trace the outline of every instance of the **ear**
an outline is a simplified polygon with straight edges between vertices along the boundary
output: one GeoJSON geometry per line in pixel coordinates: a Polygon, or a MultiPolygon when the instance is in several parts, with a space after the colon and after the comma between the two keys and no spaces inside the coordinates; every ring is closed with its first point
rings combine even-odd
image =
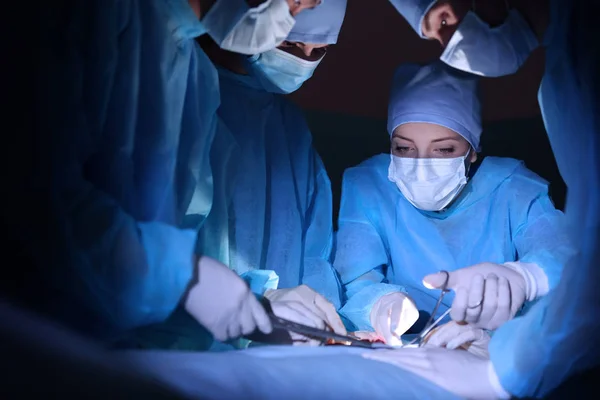
{"type": "Polygon", "coordinates": [[[470,157],[470,163],[472,164],[478,159],[478,155],[476,151],[472,148],[471,154],[470,157]]]}
{"type": "Polygon", "coordinates": [[[462,19],[470,8],[463,1],[443,0],[438,0],[428,11],[424,17],[421,27],[422,33],[427,39],[437,40],[444,48],[456,30],[462,19]]]}

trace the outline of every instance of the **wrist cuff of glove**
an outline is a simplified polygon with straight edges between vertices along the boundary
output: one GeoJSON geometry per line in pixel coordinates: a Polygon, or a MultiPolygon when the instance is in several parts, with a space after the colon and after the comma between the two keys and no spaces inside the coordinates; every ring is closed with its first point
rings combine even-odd
{"type": "Polygon", "coordinates": [[[265,295],[270,292],[274,292],[276,288],[277,289],[279,281],[279,277],[274,271],[270,270],[252,270],[254,271],[249,271],[241,275],[241,277],[248,285],[251,291],[256,294],[265,295]]]}
{"type": "Polygon", "coordinates": [[[370,317],[369,319],[372,327],[377,331],[377,318],[381,311],[383,310],[387,311],[398,297],[398,294],[403,295],[403,293],[397,292],[393,292],[382,295],[375,301],[371,310],[370,317]]]}
{"type": "Polygon", "coordinates": [[[525,263],[516,261],[518,262],[510,262],[504,263],[504,265],[519,273],[523,278],[525,282],[526,300],[528,301],[532,301],[548,293],[549,287],[548,279],[543,269],[534,263],[525,263]]]}
{"type": "Polygon", "coordinates": [[[511,397],[510,393],[506,392],[506,391],[501,385],[492,363],[491,360],[488,364],[488,379],[498,399],[510,399],[511,397]]]}

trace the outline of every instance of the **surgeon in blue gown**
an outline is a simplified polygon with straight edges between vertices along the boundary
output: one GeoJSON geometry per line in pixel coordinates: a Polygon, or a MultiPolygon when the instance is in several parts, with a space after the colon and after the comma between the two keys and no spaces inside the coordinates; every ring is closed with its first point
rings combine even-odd
{"type": "MultiPolygon", "coordinates": [[[[582,0],[510,1],[511,12],[502,25],[491,29],[479,13],[459,1],[393,0],[394,4],[420,36],[440,41],[445,50],[442,58],[451,65],[484,76],[500,76],[515,73],[527,57],[535,39],[538,45],[545,48],[546,60],[545,71],[538,93],[538,99],[547,133],[562,177],[567,187],[565,215],[568,235],[576,247],[577,253],[566,265],[555,289],[533,306],[526,315],[508,322],[497,330],[490,344],[491,361],[474,358],[464,352],[445,351],[438,349],[379,354],[381,361],[391,362],[415,372],[463,397],[544,397],[574,374],[596,367],[600,359],[600,322],[600,292],[597,288],[600,277],[600,206],[600,87],[598,75],[600,68],[600,47],[598,42],[590,39],[596,35],[596,17],[600,11],[598,2],[582,0]]],[[[475,2],[483,9],[488,6],[504,7],[506,2],[475,2]]]]}
{"type": "MultiPolygon", "coordinates": [[[[329,0],[312,9],[306,10],[296,16],[296,22],[285,42],[276,49],[249,57],[241,54],[222,50],[207,36],[199,41],[218,67],[221,95],[218,126],[210,156],[213,171],[214,193],[213,207],[204,222],[192,214],[187,215],[183,225],[200,230],[196,251],[219,260],[243,277],[255,294],[264,295],[272,301],[298,301],[325,319],[334,331],[345,334],[345,328],[336,311],[340,304],[340,283],[330,261],[332,245],[332,198],[329,178],[321,160],[312,145],[312,137],[301,110],[283,96],[296,90],[309,78],[322,60],[329,45],[336,43],[345,14],[346,0],[329,0]]],[[[119,346],[130,347],[206,350],[208,343],[204,330],[180,307],[165,323],[138,330],[134,336],[119,341],[119,346]]],[[[211,350],[226,350],[247,346],[249,342],[242,340],[223,344],[215,342],[211,350]]]]}
{"type": "Polygon", "coordinates": [[[237,147],[221,170],[221,175],[229,186],[229,219],[220,218],[218,230],[228,231],[229,246],[225,259],[230,267],[240,274],[250,274],[258,270],[274,272],[278,278],[278,289],[288,289],[304,283],[318,292],[337,308],[340,304],[340,284],[330,261],[333,238],[332,211],[332,196],[329,177],[320,158],[312,145],[312,136],[301,110],[284,96],[299,89],[325,59],[328,47],[336,43],[346,10],[346,0],[328,0],[312,10],[307,10],[296,17],[296,23],[285,42],[276,49],[249,57],[238,55],[223,55],[223,50],[212,48],[221,54],[208,53],[218,66],[221,94],[221,105],[218,111],[223,129],[218,129],[217,135],[230,135],[228,140],[237,147]]]}
{"type": "MultiPolygon", "coordinates": [[[[391,153],[375,156],[344,173],[335,259],[334,264],[343,282],[347,300],[340,312],[360,330],[374,330],[389,343],[394,344],[395,333],[402,318],[402,306],[407,296],[413,300],[426,320],[434,307],[439,293],[422,286],[423,277],[442,270],[451,271],[467,267],[498,275],[488,286],[496,283],[499,293],[503,286],[522,293],[518,301],[492,317],[489,326],[497,327],[506,311],[515,316],[523,304],[538,299],[556,286],[564,264],[573,251],[562,229],[563,214],[554,207],[549,197],[547,182],[525,167],[522,161],[507,158],[487,157],[476,164],[481,132],[481,110],[477,90],[479,78],[453,69],[438,61],[424,66],[408,64],[399,67],[393,80],[388,113],[388,131],[391,137],[391,153]]],[[[449,308],[456,296],[449,292],[438,310],[436,318],[449,308]]]]}
{"type": "MultiPolygon", "coordinates": [[[[272,51],[248,57],[224,52],[209,44],[207,52],[218,66],[222,101],[218,111],[220,122],[213,152],[216,191],[222,190],[221,212],[211,213],[201,234],[202,249],[226,263],[239,274],[247,278],[256,292],[264,294],[272,300],[311,297],[317,292],[336,308],[340,307],[340,284],[330,262],[333,236],[332,221],[332,198],[329,178],[321,160],[312,145],[312,137],[301,110],[283,96],[296,90],[309,78],[326,56],[327,48],[336,43],[346,10],[346,0],[330,0],[297,16],[295,25],[284,43],[272,51]],[[210,242],[210,237],[226,238],[218,243],[210,242]],[[294,289],[298,285],[308,285],[312,290],[302,287],[294,289]]],[[[340,320],[332,307],[325,307],[329,322],[336,330],[340,320]]]]}
{"type": "MultiPolygon", "coordinates": [[[[39,70],[34,82],[38,83],[36,122],[39,130],[28,150],[35,162],[30,171],[24,168],[14,172],[15,179],[5,183],[11,207],[2,207],[2,219],[25,253],[31,256],[35,269],[26,276],[19,296],[35,307],[90,335],[105,338],[132,327],[165,319],[180,302],[190,314],[216,336],[224,339],[259,329],[270,332],[271,326],[264,310],[243,281],[220,262],[194,252],[198,232],[179,228],[184,215],[190,212],[205,218],[212,206],[212,174],[208,155],[214,137],[219,100],[218,75],[212,62],[193,39],[208,32],[220,46],[249,54],[272,49],[286,38],[295,22],[293,16],[316,1],[269,0],[252,9],[244,1],[222,0],[210,2],[179,0],[146,1],[65,1],[36,7],[40,17],[39,70]]],[[[5,286],[18,286],[9,280],[5,286]]]]}

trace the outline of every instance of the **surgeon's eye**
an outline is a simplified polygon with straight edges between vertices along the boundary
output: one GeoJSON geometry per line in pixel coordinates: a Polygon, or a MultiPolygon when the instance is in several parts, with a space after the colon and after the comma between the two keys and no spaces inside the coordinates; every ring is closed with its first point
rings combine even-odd
{"type": "Polygon", "coordinates": [[[406,146],[402,146],[396,145],[394,147],[394,153],[400,155],[409,153],[411,150],[411,148],[406,146]]]}
{"type": "Polygon", "coordinates": [[[455,152],[455,148],[453,147],[450,147],[446,148],[441,148],[437,150],[443,155],[451,155],[455,152]]]}

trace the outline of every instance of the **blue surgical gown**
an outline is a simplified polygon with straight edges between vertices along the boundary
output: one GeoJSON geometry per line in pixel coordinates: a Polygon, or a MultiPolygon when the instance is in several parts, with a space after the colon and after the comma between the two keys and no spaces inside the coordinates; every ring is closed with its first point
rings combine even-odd
{"type": "MultiPolygon", "coordinates": [[[[339,309],[341,288],[338,278],[330,262],[332,243],[332,197],[329,179],[321,161],[312,146],[312,137],[301,111],[283,97],[264,91],[253,78],[219,69],[221,98],[217,131],[210,153],[214,188],[214,200],[212,209],[200,229],[196,252],[210,256],[228,265],[246,280],[254,292],[262,295],[267,288],[275,288],[264,273],[275,272],[278,277],[278,288],[288,288],[305,284],[322,294],[339,309]]],[[[119,347],[134,347],[188,350],[207,350],[211,344],[206,331],[182,309],[178,308],[165,323],[143,329],[118,344],[119,347]]],[[[248,346],[243,340],[227,343],[214,342],[210,349],[214,352],[248,346]]],[[[194,216],[186,216],[184,224],[197,228],[194,216]]]]}
{"type": "Polygon", "coordinates": [[[213,216],[209,216],[207,223],[216,228],[220,237],[227,237],[229,242],[228,260],[231,268],[241,275],[257,270],[273,270],[279,277],[279,288],[288,288],[306,284],[323,295],[336,306],[340,307],[340,283],[330,261],[333,242],[332,196],[329,178],[321,160],[312,145],[312,137],[301,110],[282,96],[266,92],[253,77],[219,69],[221,98],[218,114],[221,121],[217,134],[233,138],[238,146],[227,152],[229,163],[215,171],[215,181],[229,185],[226,189],[214,188],[230,197],[228,212],[220,214],[218,223],[209,222],[213,216]],[[226,174],[230,179],[221,179],[219,174],[226,174]]]}
{"type": "Polygon", "coordinates": [[[551,23],[545,37],[546,65],[538,96],[544,122],[559,169],[568,189],[565,214],[569,235],[577,247],[577,255],[566,264],[558,286],[523,316],[508,322],[497,330],[490,344],[490,355],[495,370],[504,389],[513,395],[520,397],[543,397],[572,374],[597,365],[600,360],[600,347],[598,341],[600,334],[600,292],[597,287],[600,280],[600,80],[600,49],[597,40],[589,39],[597,36],[595,18],[600,11],[598,2],[582,0],[572,1],[553,0],[551,4],[551,23]]]}
{"type": "Polygon", "coordinates": [[[217,117],[217,131],[210,152],[210,159],[213,176],[213,204],[209,214],[202,222],[195,216],[187,215],[184,220],[185,225],[199,228],[199,234],[196,251],[218,260],[226,265],[230,265],[233,242],[230,238],[230,227],[233,223],[233,215],[230,211],[232,195],[236,183],[235,172],[235,160],[240,154],[240,149],[234,136],[221,119],[217,117]],[[202,224],[197,226],[198,222],[202,224]]]}
{"type": "MultiPolygon", "coordinates": [[[[140,325],[162,320],[177,306],[191,278],[196,231],[179,229],[178,225],[187,212],[206,217],[212,202],[211,173],[208,154],[214,135],[219,97],[216,69],[193,39],[205,31],[185,0],[98,0],[82,2],[72,0],[63,8],[47,5],[40,47],[39,106],[36,117],[39,128],[31,151],[36,153],[38,164],[31,175],[30,194],[20,193],[21,198],[35,198],[35,209],[25,202],[20,209],[2,210],[26,252],[35,257],[36,273],[32,279],[42,283],[44,310],[82,330],[102,336],[140,325]]],[[[42,297],[38,289],[33,295],[42,297]]]]}
{"type": "MultiPolygon", "coordinates": [[[[425,319],[434,307],[439,291],[426,289],[422,283],[423,276],[443,270],[452,271],[483,262],[501,263],[515,261],[535,263],[545,270],[551,288],[556,286],[565,260],[573,251],[561,227],[563,214],[554,207],[548,195],[548,183],[526,168],[522,162],[513,159],[489,157],[485,158],[461,194],[449,208],[441,212],[420,211],[406,200],[394,183],[388,180],[389,153],[372,158],[344,172],[341,204],[334,266],[339,272],[346,292],[347,300],[340,313],[355,325],[354,329],[371,331],[370,314],[373,305],[383,295],[398,291],[407,293],[414,301],[425,319]]],[[[455,295],[451,291],[445,297],[436,317],[448,309],[455,295]]]]}

